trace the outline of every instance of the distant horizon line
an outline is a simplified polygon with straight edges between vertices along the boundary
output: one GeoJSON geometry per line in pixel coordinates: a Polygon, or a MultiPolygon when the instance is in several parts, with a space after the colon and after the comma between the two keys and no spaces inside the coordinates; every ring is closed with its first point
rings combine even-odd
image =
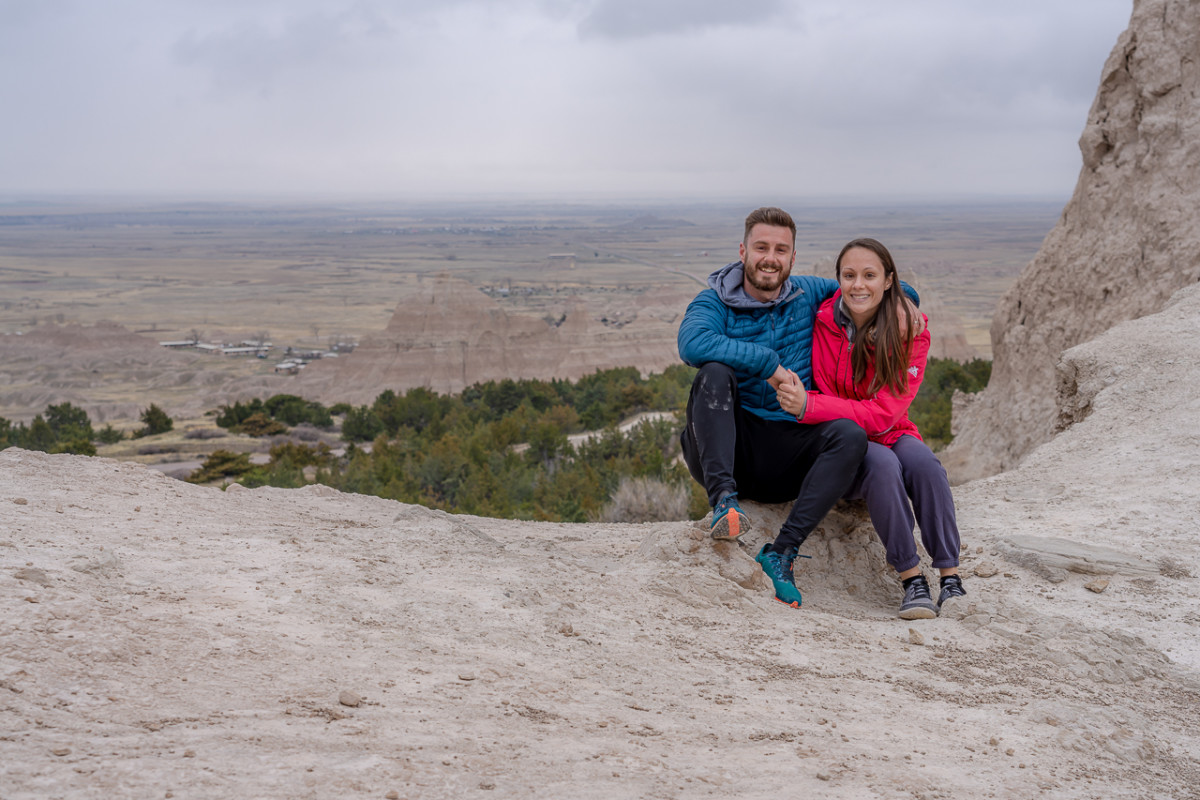
{"type": "Polygon", "coordinates": [[[751,208],[767,205],[783,207],[865,207],[958,204],[983,205],[994,204],[1057,203],[1065,205],[1070,196],[1029,193],[1011,194],[952,192],[866,194],[780,195],[769,192],[757,197],[746,195],[714,195],[709,197],[599,193],[534,193],[498,192],[425,194],[351,193],[234,193],[66,192],[17,192],[0,190],[0,210],[32,206],[56,206],[80,203],[102,205],[126,204],[247,206],[388,205],[418,207],[434,205],[465,206],[484,204],[517,205],[569,204],[573,206],[692,207],[719,207],[732,206],[751,208]]]}

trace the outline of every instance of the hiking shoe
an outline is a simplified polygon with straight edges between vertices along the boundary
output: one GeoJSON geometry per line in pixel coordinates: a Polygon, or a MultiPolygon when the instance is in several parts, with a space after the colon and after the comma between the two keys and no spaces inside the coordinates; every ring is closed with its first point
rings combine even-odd
{"type": "Polygon", "coordinates": [[[713,509],[710,536],[716,540],[735,541],[748,532],[751,528],[750,520],[738,505],[736,492],[724,497],[713,509]]]}
{"type": "Polygon", "coordinates": [[[941,578],[941,590],[937,604],[939,609],[947,602],[956,598],[965,597],[966,593],[959,575],[953,574],[941,578]]]}
{"type": "Polygon", "coordinates": [[[794,608],[799,608],[802,602],[802,597],[794,582],[793,565],[798,553],[792,548],[783,553],[778,553],[768,549],[772,546],[768,542],[762,549],[755,559],[760,565],[764,572],[773,583],[776,600],[794,608]]]}
{"type": "Polygon", "coordinates": [[[905,587],[905,591],[899,613],[899,617],[906,620],[923,619],[932,619],[938,616],[939,607],[933,602],[929,585],[923,575],[918,575],[908,581],[905,587]]]}

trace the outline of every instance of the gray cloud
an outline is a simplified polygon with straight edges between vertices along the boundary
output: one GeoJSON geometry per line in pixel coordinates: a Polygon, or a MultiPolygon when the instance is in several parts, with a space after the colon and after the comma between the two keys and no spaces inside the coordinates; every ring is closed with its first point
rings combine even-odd
{"type": "Polygon", "coordinates": [[[745,0],[739,3],[732,3],[725,0],[659,0],[653,3],[642,0],[597,0],[578,25],[582,38],[597,37],[617,39],[636,38],[665,34],[683,34],[693,31],[722,26],[757,27],[777,22],[786,16],[787,6],[780,0],[745,0]]]}
{"type": "Polygon", "coordinates": [[[717,195],[733,192],[978,192],[1068,194],[1080,164],[1075,146],[1105,58],[1128,19],[1128,0],[1017,1],[998,6],[931,0],[898,3],[872,0],[768,0],[752,7],[722,0],[633,4],[627,0],[450,0],[441,3],[314,0],[148,0],[0,2],[0,105],[17,124],[0,125],[0,193],[65,191],[450,194],[480,191],[717,195]]]}
{"type": "Polygon", "coordinates": [[[273,31],[258,20],[241,21],[210,31],[187,30],[171,47],[171,54],[181,66],[206,68],[219,90],[268,90],[294,76],[301,80],[315,71],[349,72],[369,65],[371,52],[395,43],[396,32],[391,23],[371,7],[361,4],[332,15],[318,10],[284,19],[273,31]]]}

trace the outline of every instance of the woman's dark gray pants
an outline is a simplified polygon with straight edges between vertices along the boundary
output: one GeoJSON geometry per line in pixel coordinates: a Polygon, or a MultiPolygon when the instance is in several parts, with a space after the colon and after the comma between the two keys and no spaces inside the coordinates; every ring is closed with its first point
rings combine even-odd
{"type": "Polygon", "coordinates": [[[957,567],[959,563],[960,537],[957,526],[953,499],[945,470],[938,459],[924,443],[913,436],[905,435],[890,447],[872,441],[846,496],[850,499],[862,499],[866,501],[873,525],[886,549],[887,561],[900,573],[918,565],[919,560],[913,535],[914,522],[919,524],[923,544],[935,568],[957,567]]]}

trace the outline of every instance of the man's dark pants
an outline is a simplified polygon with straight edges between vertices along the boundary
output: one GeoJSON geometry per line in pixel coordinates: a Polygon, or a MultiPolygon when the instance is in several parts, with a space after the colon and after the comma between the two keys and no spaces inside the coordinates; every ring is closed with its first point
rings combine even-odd
{"type": "Polygon", "coordinates": [[[867,436],[860,426],[850,420],[837,420],[813,425],[763,419],[740,407],[736,373],[725,364],[710,362],[702,365],[693,383],[687,407],[687,425],[680,438],[684,457],[692,476],[706,488],[711,506],[731,492],[737,492],[740,498],[771,504],[795,501],[775,543],[778,548],[799,547],[849,487],[867,448],[867,436]]]}

